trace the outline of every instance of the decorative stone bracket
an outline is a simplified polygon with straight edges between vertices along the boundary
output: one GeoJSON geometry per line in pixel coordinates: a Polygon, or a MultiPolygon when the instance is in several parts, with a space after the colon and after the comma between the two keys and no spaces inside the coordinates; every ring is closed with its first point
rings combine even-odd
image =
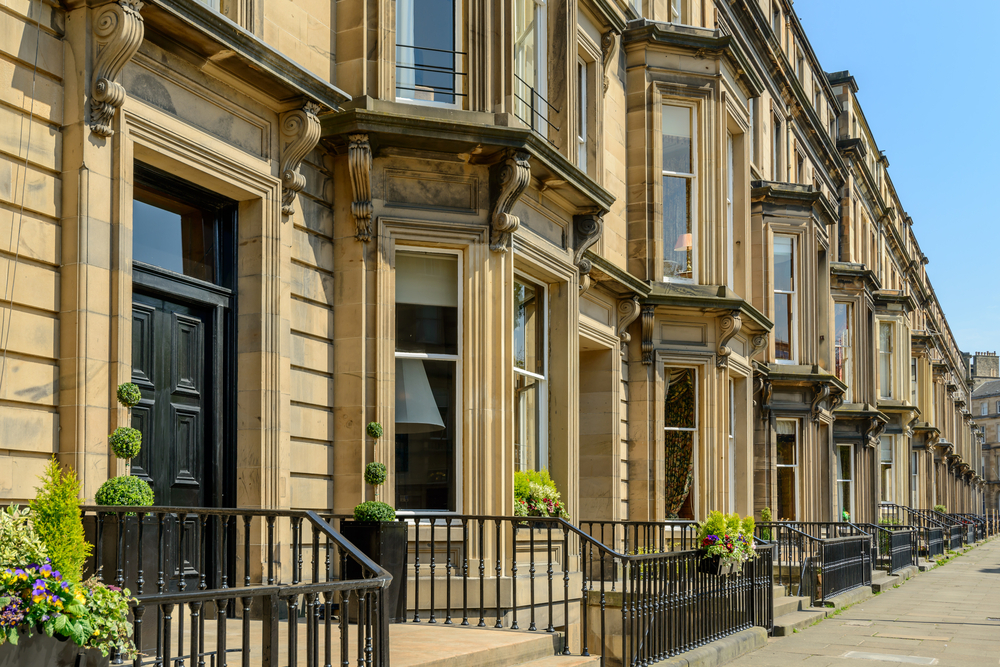
{"type": "Polygon", "coordinates": [[[821,402],[830,395],[831,391],[830,385],[824,382],[816,387],[815,391],[815,395],[811,404],[811,415],[813,423],[819,423],[821,414],[821,402]]]}
{"type": "Polygon", "coordinates": [[[877,417],[873,416],[869,418],[869,425],[865,432],[865,446],[872,448],[877,448],[880,437],[887,427],[887,422],[883,421],[877,417]]]}
{"type": "Polygon", "coordinates": [[[765,377],[760,377],[756,379],[760,382],[760,408],[763,419],[769,423],[773,428],[775,419],[772,410],[771,402],[773,394],[773,386],[770,380],[765,377]]]}
{"type": "Polygon", "coordinates": [[[96,134],[103,137],[111,137],[114,133],[112,126],[115,112],[125,102],[126,90],[114,80],[140,47],[144,34],[144,21],[139,13],[144,3],[139,0],[118,0],[95,10],[94,33],[96,40],[96,53],[90,93],[90,128],[96,134]]]}
{"type": "Polygon", "coordinates": [[[353,134],[349,136],[348,162],[353,192],[353,198],[351,209],[356,222],[356,240],[366,242],[370,240],[373,233],[372,223],[373,209],[371,189],[372,152],[368,134],[353,134]]]}
{"type": "Polygon", "coordinates": [[[621,356],[625,357],[627,353],[627,344],[631,341],[631,337],[627,330],[630,325],[639,317],[640,311],[640,306],[638,297],[633,297],[630,299],[625,299],[619,302],[617,308],[619,315],[616,332],[621,342],[620,349],[621,356]]]}
{"type": "Polygon", "coordinates": [[[289,216],[294,212],[293,203],[296,196],[306,185],[305,178],[298,170],[302,160],[315,148],[319,141],[321,133],[320,122],[317,115],[320,109],[319,105],[313,102],[308,102],[300,109],[287,112],[281,115],[280,121],[281,133],[284,140],[281,155],[282,203],[282,213],[289,216]]]}
{"type": "Polygon", "coordinates": [[[584,253],[598,241],[603,232],[603,212],[598,212],[574,216],[574,264],[578,267],[580,276],[580,291],[586,291],[590,286],[589,274],[592,268],[592,262],[584,257],[584,253]]]}
{"type": "Polygon", "coordinates": [[[835,389],[832,394],[830,409],[831,414],[844,403],[846,399],[846,392],[837,388],[833,388],[835,389]]]}
{"type": "Polygon", "coordinates": [[[603,70],[603,91],[606,95],[609,85],[609,69],[611,61],[611,57],[615,46],[618,41],[618,34],[615,30],[610,30],[603,34],[601,40],[601,50],[603,70]]]}
{"type": "Polygon", "coordinates": [[[720,337],[718,346],[716,363],[718,368],[725,368],[732,350],[727,344],[739,333],[742,327],[742,318],[739,310],[733,310],[720,318],[719,324],[720,328],[720,337]]]}
{"type": "Polygon", "coordinates": [[[493,200],[490,221],[491,230],[490,249],[496,252],[505,252],[510,247],[511,235],[517,230],[520,221],[518,217],[509,212],[527,186],[530,180],[529,153],[509,148],[503,160],[490,168],[490,190],[493,200]]]}
{"type": "Polygon", "coordinates": [[[641,320],[642,338],[641,342],[642,356],[642,363],[646,365],[652,365],[654,354],[653,345],[653,333],[655,317],[654,315],[655,307],[651,305],[641,306],[641,320]]]}
{"type": "Polygon", "coordinates": [[[748,358],[751,359],[764,350],[768,343],[768,335],[765,333],[754,335],[751,339],[751,344],[752,348],[748,358]]]}

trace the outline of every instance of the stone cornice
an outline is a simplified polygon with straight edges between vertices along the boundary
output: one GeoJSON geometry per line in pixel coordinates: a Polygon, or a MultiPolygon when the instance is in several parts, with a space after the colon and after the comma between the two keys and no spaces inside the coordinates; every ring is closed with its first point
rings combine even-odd
{"type": "Polygon", "coordinates": [[[842,276],[862,281],[864,285],[869,292],[873,293],[881,288],[881,284],[878,279],[877,275],[864,264],[837,262],[831,262],[830,267],[831,276],[842,276]]]}
{"type": "Polygon", "coordinates": [[[794,366],[770,363],[768,365],[770,382],[777,384],[804,384],[813,385],[824,384],[843,392],[847,390],[846,384],[835,376],[819,369],[817,365],[794,366]]]}
{"type": "Polygon", "coordinates": [[[773,323],[749,303],[724,286],[708,285],[695,285],[675,283],[654,283],[650,292],[643,300],[644,305],[699,309],[705,311],[714,311],[717,315],[729,311],[740,311],[743,327],[761,332],[769,332],[773,327],[773,323]]]}
{"type": "Polygon", "coordinates": [[[916,310],[917,305],[912,296],[893,290],[883,290],[874,291],[873,296],[875,306],[901,305],[907,314],[916,310]]]}
{"type": "Polygon", "coordinates": [[[583,256],[592,263],[591,276],[594,281],[599,283],[604,287],[618,294],[634,294],[643,298],[651,292],[651,286],[605,258],[588,249],[583,256]]]}
{"type": "Polygon", "coordinates": [[[797,203],[801,205],[810,205],[820,210],[827,218],[826,224],[833,224],[839,221],[839,213],[823,194],[812,187],[814,186],[780,182],[762,181],[751,181],[751,199],[755,201],[769,201],[774,202],[781,201],[797,203]]]}
{"type": "Polygon", "coordinates": [[[594,14],[601,18],[606,26],[619,33],[625,32],[627,25],[627,20],[615,3],[610,0],[583,0],[580,4],[592,10],[594,14]]]}

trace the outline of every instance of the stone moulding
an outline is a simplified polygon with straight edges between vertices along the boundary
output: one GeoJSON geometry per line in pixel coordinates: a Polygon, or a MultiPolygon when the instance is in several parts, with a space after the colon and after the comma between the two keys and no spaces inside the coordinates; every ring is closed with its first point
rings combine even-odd
{"type": "Polygon", "coordinates": [[[530,181],[529,153],[508,148],[503,159],[490,169],[490,191],[493,202],[490,220],[491,233],[490,238],[490,250],[497,252],[505,252],[510,246],[511,235],[517,230],[520,221],[518,217],[510,213],[510,211],[530,181]]]}
{"type": "Polygon", "coordinates": [[[98,8],[94,22],[94,34],[96,42],[96,53],[90,95],[90,128],[96,134],[103,137],[111,137],[114,133],[112,126],[115,112],[125,102],[126,90],[115,79],[139,48],[144,38],[144,22],[139,12],[144,5],[140,0],[120,0],[98,8]]]}
{"type": "Polygon", "coordinates": [[[720,318],[720,338],[717,353],[717,358],[716,363],[718,368],[722,368],[726,367],[729,355],[732,353],[732,349],[727,345],[740,331],[742,327],[742,320],[740,310],[732,310],[720,318]]]}
{"type": "Polygon", "coordinates": [[[372,223],[373,209],[371,189],[372,152],[368,134],[349,134],[348,161],[353,193],[353,198],[351,210],[356,222],[356,240],[366,242],[370,240],[373,233],[372,223]]]}
{"type": "Polygon", "coordinates": [[[826,383],[822,383],[815,388],[815,395],[811,403],[810,411],[813,423],[819,423],[822,409],[821,406],[822,401],[830,396],[831,390],[830,385],[826,383]]]}
{"type": "Polygon", "coordinates": [[[609,67],[611,60],[611,56],[618,39],[618,33],[614,30],[609,30],[602,35],[601,42],[601,50],[603,70],[603,91],[606,95],[610,83],[609,74],[609,67]]]}
{"type": "Polygon", "coordinates": [[[642,363],[645,365],[652,365],[654,356],[653,341],[653,333],[655,317],[655,306],[648,305],[641,308],[641,321],[642,337],[641,341],[642,357],[642,363]]]}
{"type": "Polygon", "coordinates": [[[752,350],[751,351],[748,358],[753,358],[767,346],[768,342],[768,335],[766,334],[760,334],[754,335],[751,339],[752,350]]]}
{"type": "Polygon", "coordinates": [[[589,274],[593,266],[591,261],[584,256],[585,252],[597,242],[603,233],[603,212],[592,213],[574,216],[574,243],[575,249],[573,262],[579,269],[581,293],[590,287],[590,279],[589,274]]]}
{"type": "Polygon", "coordinates": [[[318,103],[308,102],[302,108],[282,114],[280,120],[281,133],[285,143],[281,154],[282,214],[292,215],[294,211],[293,204],[295,197],[306,185],[305,177],[298,171],[302,161],[316,146],[320,138],[321,130],[320,122],[317,115],[320,109],[318,103]]]}
{"type": "Polygon", "coordinates": [[[627,330],[630,325],[639,317],[640,311],[640,306],[638,297],[631,297],[633,298],[620,300],[617,307],[619,317],[616,332],[621,342],[620,347],[620,352],[623,358],[627,355],[627,344],[631,341],[631,337],[627,330]]]}

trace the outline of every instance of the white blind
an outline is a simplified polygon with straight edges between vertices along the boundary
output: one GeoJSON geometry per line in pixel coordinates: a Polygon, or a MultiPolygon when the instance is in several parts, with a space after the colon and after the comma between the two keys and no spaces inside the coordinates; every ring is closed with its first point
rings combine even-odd
{"type": "Polygon", "coordinates": [[[449,307],[458,307],[458,263],[457,256],[419,253],[400,252],[396,253],[396,275],[395,286],[397,303],[416,304],[449,307]]]}

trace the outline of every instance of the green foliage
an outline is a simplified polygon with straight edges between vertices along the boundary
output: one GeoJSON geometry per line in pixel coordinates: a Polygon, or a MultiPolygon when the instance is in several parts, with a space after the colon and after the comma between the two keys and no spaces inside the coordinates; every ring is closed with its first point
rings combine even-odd
{"type": "Polygon", "coordinates": [[[138,386],[133,383],[123,383],[117,387],[117,399],[122,405],[130,408],[136,405],[140,402],[142,396],[138,386]]]}
{"type": "Polygon", "coordinates": [[[387,476],[387,469],[384,463],[377,462],[371,462],[366,465],[364,472],[364,481],[368,484],[377,487],[385,483],[387,476]]]}
{"type": "MultiPolygon", "coordinates": [[[[693,460],[692,433],[684,431],[667,431],[665,435],[665,457],[667,465],[665,473],[665,506],[668,518],[676,518],[688,497],[693,479],[693,460]]],[[[671,379],[665,404],[665,423],[670,426],[691,425],[695,424],[695,397],[694,372],[689,370],[671,379]]]]}
{"type": "Polygon", "coordinates": [[[31,519],[35,531],[43,543],[54,568],[62,572],[62,576],[69,582],[80,582],[83,566],[93,547],[85,541],[80,509],[80,483],[74,471],[70,469],[64,474],[57,461],[53,457],[41,477],[42,487],[36,488],[37,496],[31,503],[31,519]]]}
{"type": "Polygon", "coordinates": [[[947,509],[945,505],[939,504],[934,506],[934,511],[945,514],[947,514],[947,509]]]}
{"type": "Polygon", "coordinates": [[[366,427],[366,431],[369,436],[375,439],[382,437],[383,433],[383,429],[382,425],[378,422],[372,422],[368,423],[366,427]]]}
{"type": "Polygon", "coordinates": [[[753,546],[753,537],[754,521],[752,517],[741,518],[737,513],[725,514],[718,511],[711,511],[705,521],[699,525],[698,532],[699,547],[706,552],[706,557],[719,556],[724,563],[735,563],[740,564],[757,556],[753,546]]]}
{"type": "Polygon", "coordinates": [[[33,564],[43,563],[47,556],[46,547],[29,523],[29,511],[27,507],[20,509],[13,505],[9,505],[4,511],[0,511],[0,569],[18,567],[28,564],[33,564]]]}
{"type": "Polygon", "coordinates": [[[555,483],[551,478],[547,470],[536,471],[532,470],[514,472],[514,516],[555,517],[570,518],[561,499],[561,495],[555,483]]]}
{"type": "Polygon", "coordinates": [[[103,483],[95,495],[95,500],[98,505],[111,506],[151,506],[154,502],[154,494],[152,488],[146,481],[134,476],[118,476],[110,479],[103,483]]]}
{"type": "Polygon", "coordinates": [[[81,584],[87,600],[86,606],[90,614],[91,633],[86,645],[91,648],[99,649],[106,658],[112,650],[119,650],[127,661],[134,659],[138,654],[132,641],[133,626],[128,619],[130,610],[129,603],[132,599],[129,589],[120,590],[116,587],[103,584],[94,577],[81,584]]]}
{"type": "Polygon", "coordinates": [[[118,458],[127,459],[133,458],[139,453],[141,446],[141,432],[136,429],[129,427],[118,427],[109,437],[109,442],[112,450],[118,458]]]}
{"type": "Polygon", "coordinates": [[[361,503],[354,508],[354,518],[356,521],[375,522],[390,522],[396,520],[396,514],[394,509],[386,503],[378,501],[366,501],[361,503]]]}

